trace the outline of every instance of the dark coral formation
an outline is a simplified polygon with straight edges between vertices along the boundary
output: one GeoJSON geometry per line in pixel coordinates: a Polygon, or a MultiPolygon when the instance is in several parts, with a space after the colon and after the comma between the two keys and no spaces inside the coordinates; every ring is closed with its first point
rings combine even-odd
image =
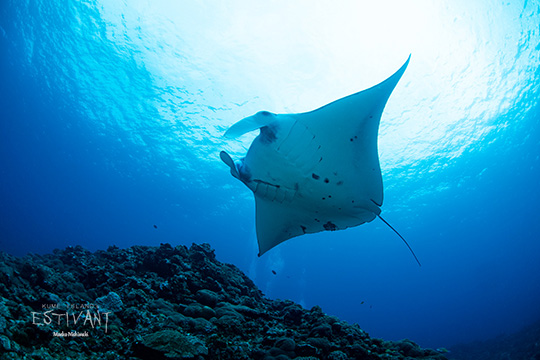
{"type": "Polygon", "coordinates": [[[164,244],[159,247],[136,246],[126,249],[111,247],[106,251],[90,252],[79,246],[56,251],[49,255],[28,255],[21,259],[0,252],[0,359],[245,359],[285,360],[290,359],[445,359],[443,355],[431,350],[422,349],[412,341],[393,342],[372,338],[357,325],[351,325],[332,316],[325,315],[319,307],[307,310],[291,301],[269,300],[258,290],[250,279],[234,266],[217,262],[213,250],[206,244],[187,247],[164,244]]]}
{"type": "Polygon", "coordinates": [[[540,360],[540,321],[538,321],[513,334],[499,336],[493,339],[457,345],[451,348],[450,359],[463,360],[506,360],[510,359],[515,360],[540,360]]]}

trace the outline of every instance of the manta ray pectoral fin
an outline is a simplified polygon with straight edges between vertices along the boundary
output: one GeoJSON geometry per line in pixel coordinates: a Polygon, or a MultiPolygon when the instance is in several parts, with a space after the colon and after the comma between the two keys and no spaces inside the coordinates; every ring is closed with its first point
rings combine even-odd
{"type": "Polygon", "coordinates": [[[260,128],[268,125],[276,121],[275,114],[271,113],[267,111],[260,111],[255,114],[251,116],[245,118],[232,125],[224,134],[225,137],[232,138],[240,136],[251,131],[256,130],[260,128]]]}
{"type": "Polygon", "coordinates": [[[229,166],[230,170],[232,176],[240,180],[240,176],[237,169],[235,164],[229,154],[224,151],[220,151],[220,157],[223,162],[227,165],[229,166]]]}
{"type": "Polygon", "coordinates": [[[410,54],[407,59],[403,65],[392,75],[385,80],[378,84],[373,87],[374,88],[385,88],[388,93],[388,97],[395,87],[401,78],[403,74],[407,68],[411,58],[410,54]]]}
{"type": "Polygon", "coordinates": [[[303,215],[299,212],[286,207],[279,203],[266,200],[256,196],[256,230],[259,249],[259,257],[266,252],[277,245],[291,238],[304,234],[305,232],[300,225],[296,226],[294,225],[302,222],[297,218],[303,215]]]}

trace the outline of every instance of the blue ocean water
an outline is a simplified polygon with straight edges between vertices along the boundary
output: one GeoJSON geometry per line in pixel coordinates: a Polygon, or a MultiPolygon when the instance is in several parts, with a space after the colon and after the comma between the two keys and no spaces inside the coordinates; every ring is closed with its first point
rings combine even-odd
{"type": "Polygon", "coordinates": [[[373,336],[389,339],[409,338],[424,346],[439,347],[511,333],[540,318],[540,187],[540,33],[540,4],[536,1],[448,1],[380,2],[376,5],[353,2],[346,4],[277,1],[263,4],[242,1],[182,3],[170,1],[24,1],[3,0],[0,7],[0,250],[17,255],[79,244],[91,250],[135,245],[210,243],[220,260],[238,265],[271,298],[292,299],[307,307],[320,305],[325,312],[358,324],[373,336]],[[260,110],[298,112],[310,110],[375,84],[392,74],[411,52],[411,64],[390,99],[380,125],[379,150],[385,190],[384,217],[409,241],[423,265],[420,269],[398,237],[379,220],[349,230],[296,237],[257,259],[253,197],[218,158],[222,148],[241,158],[256,134],[233,140],[222,139],[223,132],[233,123],[260,110]]]}

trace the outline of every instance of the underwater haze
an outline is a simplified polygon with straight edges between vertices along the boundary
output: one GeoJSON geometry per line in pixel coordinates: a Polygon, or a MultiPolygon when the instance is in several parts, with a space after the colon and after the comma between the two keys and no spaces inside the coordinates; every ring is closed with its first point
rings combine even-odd
{"type": "Polygon", "coordinates": [[[308,308],[319,304],[325,312],[358,324],[372,336],[393,340],[408,338],[423,346],[440,347],[512,333],[540,319],[540,29],[540,2],[534,1],[449,0],[317,2],[309,1],[240,1],[3,0],[0,4],[0,250],[16,255],[48,252],[74,244],[93,250],[115,246],[210,243],[220,261],[235,264],[248,274],[268,297],[294,300],[308,308]],[[237,159],[244,156],[257,131],[233,140],[222,138],[228,126],[263,109],[276,113],[305,112],[379,83],[397,70],[411,53],[411,63],[390,98],[381,120],[378,143],[385,196],[382,214],[408,241],[423,265],[419,267],[399,237],[380,220],[342,231],[326,232],[293,238],[258,258],[253,195],[218,158],[222,149],[237,159]]]}

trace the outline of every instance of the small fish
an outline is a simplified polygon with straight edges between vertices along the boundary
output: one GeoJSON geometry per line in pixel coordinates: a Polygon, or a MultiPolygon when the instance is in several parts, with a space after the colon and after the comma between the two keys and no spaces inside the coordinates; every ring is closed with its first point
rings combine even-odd
{"type": "Polygon", "coordinates": [[[157,229],[157,225],[154,224],[153,226],[156,230],[157,229]]]}
{"type": "Polygon", "coordinates": [[[275,276],[277,274],[275,270],[272,270],[272,272],[275,276]]]}
{"type": "Polygon", "coordinates": [[[362,301],[361,304],[364,304],[364,301],[362,301]]]}

